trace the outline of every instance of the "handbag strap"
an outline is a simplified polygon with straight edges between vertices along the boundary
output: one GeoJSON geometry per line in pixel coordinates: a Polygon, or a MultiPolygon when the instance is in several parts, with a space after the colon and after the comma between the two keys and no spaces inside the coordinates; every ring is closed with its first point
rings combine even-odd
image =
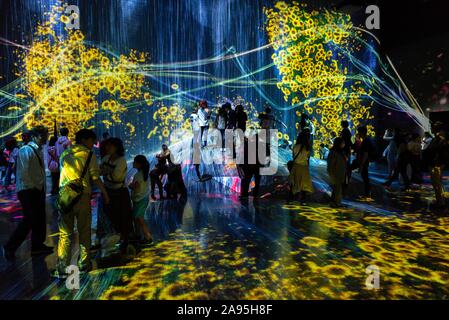
{"type": "Polygon", "coordinates": [[[83,179],[86,174],[92,158],[93,154],[93,153],[94,152],[90,151],[84,167],[82,173],[80,177],[81,180],[83,180],[83,179]]]}

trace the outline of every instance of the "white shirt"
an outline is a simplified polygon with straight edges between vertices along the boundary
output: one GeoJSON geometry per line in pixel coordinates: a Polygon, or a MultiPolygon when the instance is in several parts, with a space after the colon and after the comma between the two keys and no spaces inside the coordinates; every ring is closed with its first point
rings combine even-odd
{"type": "Polygon", "coordinates": [[[315,127],[313,123],[311,122],[313,121],[309,121],[310,129],[310,134],[313,135],[315,134],[315,127]]]}
{"type": "Polygon", "coordinates": [[[44,158],[42,150],[42,147],[40,147],[34,142],[29,142],[28,145],[24,146],[19,149],[17,160],[16,183],[16,191],[18,192],[23,190],[36,189],[45,191],[46,183],[46,177],[44,163],[44,158]],[[38,156],[35,152],[32,148],[36,149],[38,156]]]}
{"type": "Polygon", "coordinates": [[[137,202],[143,199],[149,195],[149,176],[147,180],[148,181],[144,181],[144,177],[143,176],[142,171],[138,171],[134,176],[133,181],[138,183],[138,187],[134,189],[132,189],[131,193],[131,197],[133,201],[137,202]]]}
{"type": "Polygon", "coordinates": [[[125,186],[125,182],[127,173],[127,163],[125,157],[120,157],[114,160],[110,160],[110,156],[106,155],[102,160],[101,164],[105,173],[103,177],[105,187],[112,189],[119,189],[125,186]]]}
{"type": "Polygon", "coordinates": [[[198,111],[198,121],[200,126],[203,127],[208,125],[208,113],[205,109],[201,108],[198,111]]]}
{"type": "Polygon", "coordinates": [[[190,120],[192,129],[194,131],[198,131],[200,130],[199,117],[196,113],[192,113],[190,116],[190,120]]]}

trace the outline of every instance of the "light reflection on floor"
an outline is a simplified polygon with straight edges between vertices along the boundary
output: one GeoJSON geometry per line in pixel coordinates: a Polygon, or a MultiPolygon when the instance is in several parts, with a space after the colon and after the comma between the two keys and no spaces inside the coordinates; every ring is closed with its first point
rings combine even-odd
{"type": "MultiPolygon", "coordinates": [[[[240,202],[236,197],[205,193],[191,196],[187,202],[168,201],[151,203],[146,216],[151,230],[157,241],[155,246],[141,251],[128,263],[118,262],[112,258],[98,259],[99,268],[82,278],[81,290],[69,292],[62,283],[48,278],[48,271],[54,264],[54,257],[26,259],[26,249],[21,258],[22,263],[15,267],[7,266],[2,260],[2,276],[9,271],[9,277],[21,279],[22,283],[8,282],[0,285],[0,297],[6,299],[18,298],[47,299],[433,299],[445,299],[449,297],[449,217],[446,211],[438,213],[432,212],[423,203],[432,196],[429,185],[407,194],[399,192],[379,192],[375,201],[347,200],[343,209],[333,209],[324,204],[312,203],[307,207],[295,202],[288,203],[280,199],[265,199],[240,202]],[[368,290],[365,284],[367,276],[366,267],[374,265],[380,268],[380,290],[368,290]]],[[[12,198],[5,206],[15,208],[12,198]]],[[[0,220],[2,231],[8,226],[0,220]]],[[[48,227],[55,230],[54,224],[48,227]]]]}

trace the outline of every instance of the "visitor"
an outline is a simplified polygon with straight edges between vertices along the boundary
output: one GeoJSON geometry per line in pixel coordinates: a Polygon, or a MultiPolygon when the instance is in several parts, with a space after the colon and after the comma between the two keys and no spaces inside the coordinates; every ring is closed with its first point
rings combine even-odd
{"type": "Polygon", "coordinates": [[[256,199],[259,195],[261,177],[260,173],[260,169],[262,165],[259,160],[259,140],[258,142],[259,137],[258,134],[253,134],[248,137],[244,137],[243,150],[242,150],[244,158],[243,159],[243,163],[238,165],[238,170],[241,180],[241,186],[240,199],[246,199],[249,195],[249,190],[251,181],[254,177],[254,186],[252,196],[256,199]],[[255,159],[254,163],[251,163],[249,151],[249,143],[255,143],[255,159]]]}
{"type": "Polygon", "coordinates": [[[372,143],[370,139],[367,135],[367,127],[362,126],[357,128],[356,151],[357,153],[356,158],[351,165],[351,170],[359,169],[360,174],[362,178],[364,185],[364,196],[370,199],[371,195],[371,188],[369,176],[369,171],[370,155],[373,151],[373,147],[372,143]]]}
{"type": "Polygon", "coordinates": [[[200,140],[202,144],[202,146],[207,146],[207,131],[209,127],[210,111],[206,100],[202,100],[199,104],[200,107],[197,114],[198,114],[198,120],[201,132],[201,138],[200,140]]]}
{"type": "Polygon", "coordinates": [[[167,173],[168,166],[171,162],[171,153],[166,144],[162,144],[162,152],[156,155],[157,163],[154,169],[150,172],[151,190],[151,199],[156,202],[155,192],[155,188],[157,184],[159,190],[160,196],[160,200],[164,199],[163,187],[161,178],[167,173]]]}
{"type": "Polygon", "coordinates": [[[167,181],[165,187],[167,198],[172,199],[177,199],[178,195],[183,199],[187,199],[187,189],[184,182],[182,174],[182,168],[180,164],[172,163],[168,165],[167,172],[167,181]]]}
{"type": "Polygon", "coordinates": [[[394,169],[396,168],[398,153],[398,147],[396,143],[399,136],[399,132],[397,130],[393,129],[390,128],[385,131],[383,138],[383,140],[388,142],[388,147],[384,150],[383,155],[385,158],[387,162],[388,178],[391,178],[393,174],[394,169]]]}
{"type": "Polygon", "coordinates": [[[347,155],[345,149],[345,140],[341,137],[337,137],[334,141],[333,146],[330,151],[327,160],[327,170],[332,188],[331,205],[333,207],[341,207],[342,198],[343,186],[345,182],[347,163],[347,155]]]}
{"type": "Polygon", "coordinates": [[[327,160],[329,153],[330,152],[327,146],[323,143],[321,143],[320,146],[319,155],[321,160],[327,160]]]}
{"type": "Polygon", "coordinates": [[[125,152],[122,140],[114,137],[107,140],[105,147],[105,155],[101,161],[100,170],[104,183],[104,185],[110,200],[108,205],[104,207],[105,214],[111,222],[115,231],[120,234],[120,250],[123,255],[127,252],[129,241],[129,236],[132,230],[132,215],[131,200],[128,188],[125,183],[127,172],[127,164],[125,156],[125,152]]]}
{"type": "Polygon", "coordinates": [[[134,158],[133,166],[137,171],[133,178],[133,180],[129,187],[131,189],[132,209],[136,232],[140,232],[143,237],[139,244],[147,245],[153,242],[152,236],[144,219],[146,210],[149,203],[149,173],[150,165],[146,157],[142,155],[139,155],[134,158]]]}
{"type": "MultiPolygon", "coordinates": [[[[343,140],[345,144],[344,150],[344,154],[347,160],[346,169],[346,173],[344,185],[345,189],[348,185],[351,177],[351,173],[352,173],[350,169],[351,163],[351,153],[353,146],[351,129],[350,131],[349,126],[349,121],[345,120],[344,119],[341,123],[342,130],[340,134],[340,136],[343,140]]],[[[336,140],[334,139],[333,143],[336,140]]]]}
{"type": "Polygon", "coordinates": [[[310,139],[310,155],[313,155],[313,141],[315,132],[315,129],[310,117],[307,114],[303,113],[301,115],[299,127],[299,134],[300,134],[306,130],[308,131],[308,135],[310,139]]]}
{"type": "Polygon", "coordinates": [[[246,112],[244,111],[244,107],[241,105],[237,105],[236,108],[236,129],[240,129],[244,133],[246,132],[247,124],[248,117],[246,112]]]}
{"type": "MultiPolygon", "coordinates": [[[[265,112],[260,113],[258,117],[260,121],[260,125],[261,129],[270,130],[270,129],[274,129],[275,118],[272,114],[272,110],[270,106],[267,106],[264,111],[265,112]]],[[[266,135],[269,136],[269,134],[266,135]]]]}
{"type": "Polygon", "coordinates": [[[11,138],[6,141],[5,145],[4,156],[6,159],[7,163],[5,175],[3,183],[3,188],[4,186],[3,192],[11,191],[10,186],[11,188],[12,182],[12,176],[16,177],[16,168],[17,158],[19,153],[19,149],[17,141],[15,138],[11,138]]]}
{"type": "Polygon", "coordinates": [[[59,188],[59,178],[60,174],[59,165],[59,158],[57,155],[56,147],[57,137],[53,136],[52,136],[49,141],[49,145],[47,150],[48,156],[48,170],[50,171],[51,177],[52,186],[51,191],[51,195],[55,195],[58,194],[59,188]]]}
{"type": "Polygon", "coordinates": [[[268,161],[271,156],[271,135],[275,126],[276,119],[272,113],[272,110],[270,106],[267,106],[264,111],[260,114],[259,115],[260,124],[260,128],[265,131],[265,136],[264,141],[261,141],[265,144],[266,148],[266,157],[268,161]]]}
{"type": "Polygon", "coordinates": [[[63,152],[71,146],[71,142],[68,137],[69,133],[69,132],[68,128],[61,128],[60,131],[60,136],[57,141],[56,146],[56,150],[58,158],[60,158],[63,152]]]}
{"type": "MultiPolygon", "coordinates": [[[[6,156],[4,152],[5,152],[5,150],[4,146],[1,146],[0,149],[0,184],[2,184],[4,176],[6,172],[6,169],[8,165],[8,161],[6,156]]],[[[1,189],[1,192],[3,192],[3,189],[1,189]]]]}
{"type": "Polygon", "coordinates": [[[221,135],[222,142],[221,147],[221,152],[225,151],[225,133],[227,126],[228,119],[227,106],[226,104],[223,104],[219,110],[216,118],[215,123],[216,128],[220,131],[221,135]]]}
{"type": "Polygon", "coordinates": [[[229,102],[225,104],[227,112],[227,126],[226,128],[231,130],[235,130],[237,125],[236,111],[234,110],[233,110],[232,106],[229,102]]]}
{"type": "Polygon", "coordinates": [[[395,137],[394,141],[397,146],[397,152],[396,165],[391,176],[382,184],[386,187],[390,187],[395,180],[399,179],[399,175],[401,176],[404,184],[404,191],[409,190],[410,186],[410,180],[407,173],[407,167],[410,162],[410,153],[408,149],[407,136],[404,134],[400,134],[395,137]]]}
{"type": "Polygon", "coordinates": [[[422,137],[417,133],[412,135],[411,139],[408,143],[409,161],[412,170],[411,179],[411,183],[421,184],[423,180],[422,175],[421,169],[422,149],[422,137]]]}
{"type": "Polygon", "coordinates": [[[432,125],[432,133],[434,137],[427,149],[426,155],[427,159],[426,163],[429,165],[431,182],[434,189],[436,202],[431,205],[436,209],[443,208],[446,206],[445,202],[443,184],[442,177],[443,171],[449,162],[449,143],[447,135],[444,129],[444,125],[440,122],[437,122],[432,125]]]}
{"type": "Polygon", "coordinates": [[[17,227],[4,247],[5,258],[11,260],[15,258],[15,252],[16,252],[31,231],[31,255],[45,254],[49,254],[53,252],[53,248],[45,245],[46,237],[46,195],[45,191],[46,185],[46,178],[43,153],[43,146],[47,143],[48,135],[48,129],[42,126],[37,126],[30,131],[31,139],[28,145],[20,147],[16,163],[16,192],[21,205],[23,218],[19,223],[17,227]]]}
{"type": "Polygon", "coordinates": [[[313,188],[312,181],[309,170],[310,144],[310,133],[309,128],[304,128],[299,135],[293,148],[293,165],[289,176],[290,188],[290,196],[297,197],[298,194],[300,194],[300,198],[301,204],[306,205],[306,202],[308,193],[313,193],[314,189],[313,188]]]}
{"type": "Polygon", "coordinates": [[[52,276],[60,278],[67,278],[67,268],[71,263],[71,253],[72,237],[74,233],[75,225],[76,220],[76,229],[78,233],[79,251],[78,265],[81,272],[89,272],[92,268],[92,264],[90,259],[91,231],[92,212],[91,207],[91,182],[99,188],[105,205],[109,204],[109,196],[100,178],[100,171],[95,154],[93,152],[93,148],[97,138],[95,134],[92,130],[82,129],[75,134],[75,144],[64,151],[61,156],[60,165],[60,190],[75,184],[78,180],[82,185],[82,192],[81,197],[77,200],[72,209],[67,212],[61,212],[59,222],[59,234],[57,267],[52,276]]]}

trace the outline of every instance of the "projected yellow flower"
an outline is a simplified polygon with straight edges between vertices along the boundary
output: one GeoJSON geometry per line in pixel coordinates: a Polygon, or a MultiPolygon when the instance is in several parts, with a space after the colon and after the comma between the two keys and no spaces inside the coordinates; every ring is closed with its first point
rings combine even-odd
{"type": "MultiPolygon", "coordinates": [[[[273,8],[266,8],[265,13],[267,17],[266,30],[275,51],[272,58],[282,78],[277,86],[283,92],[285,101],[289,102],[298,107],[297,116],[303,112],[313,116],[317,140],[326,144],[341,131],[340,124],[341,120],[350,118],[355,126],[367,124],[373,117],[370,113],[370,105],[363,105],[363,97],[370,94],[362,86],[361,81],[354,81],[344,65],[338,64],[342,56],[339,50],[354,51],[351,41],[352,25],[349,15],[325,10],[307,12],[305,5],[294,1],[291,5],[279,0],[273,8]]],[[[373,128],[368,124],[369,134],[373,134],[373,128]]]]}
{"type": "MultiPolygon", "coordinates": [[[[111,57],[97,48],[84,44],[84,34],[78,30],[65,30],[66,36],[58,35],[54,31],[59,24],[68,22],[66,17],[61,15],[61,6],[54,6],[49,14],[50,19],[46,22],[39,25],[29,50],[21,54],[22,66],[19,74],[23,79],[23,87],[24,91],[31,102],[24,119],[27,129],[39,124],[52,127],[54,123],[63,124],[69,129],[72,136],[79,128],[88,127],[87,123],[99,112],[105,113],[108,118],[102,122],[107,126],[121,123],[120,117],[127,109],[125,105],[135,100],[143,100],[151,105],[151,95],[141,92],[145,82],[145,76],[135,71],[136,66],[146,60],[145,54],[140,54],[132,50],[128,56],[111,57]]],[[[135,128],[131,124],[127,124],[130,134],[134,134],[135,128]]]]}

